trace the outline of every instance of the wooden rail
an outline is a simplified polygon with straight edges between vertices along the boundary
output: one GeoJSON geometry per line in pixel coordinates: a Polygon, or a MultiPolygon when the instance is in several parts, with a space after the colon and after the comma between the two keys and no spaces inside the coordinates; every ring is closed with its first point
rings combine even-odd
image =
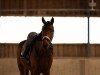
{"type": "MultiPolygon", "coordinates": [[[[54,57],[86,57],[86,51],[87,53],[86,49],[87,45],[85,44],[53,44],[54,50],[53,54],[54,52],[54,57]]],[[[0,43],[0,58],[16,58],[17,53],[17,49],[18,45],[17,43],[0,43]]],[[[100,57],[100,44],[90,44],[90,57],[100,57]]]]}

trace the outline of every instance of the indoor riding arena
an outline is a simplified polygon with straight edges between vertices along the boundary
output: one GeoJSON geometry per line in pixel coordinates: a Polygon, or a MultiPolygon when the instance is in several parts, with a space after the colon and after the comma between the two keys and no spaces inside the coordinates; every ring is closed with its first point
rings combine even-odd
{"type": "MultiPolygon", "coordinates": [[[[50,70],[50,75],[100,75],[100,24],[100,0],[0,0],[0,75],[20,75],[20,71],[19,70],[17,60],[17,56],[18,46],[21,41],[26,39],[27,36],[29,32],[36,31],[34,32],[40,33],[41,25],[41,19],[42,17],[47,18],[54,18],[54,36],[52,40],[53,48],[53,61],[50,70]],[[32,22],[30,18],[34,19],[36,21],[32,22]],[[74,21],[74,20],[77,22],[76,24],[74,21]],[[82,22],[84,24],[81,24],[81,20],[82,22]],[[23,26],[21,29],[21,25],[23,25],[23,26]],[[30,24],[34,24],[30,27],[31,26],[30,24]],[[31,29],[31,30],[28,31],[28,29],[31,29]],[[12,28],[10,27],[12,24],[12,28]],[[32,29],[33,26],[34,27],[33,30],[32,29]],[[24,21],[23,19],[27,19],[25,20],[24,21]],[[13,18],[15,18],[14,19],[10,19],[13,18]],[[23,20],[23,22],[22,24],[22,20],[23,20]],[[71,24],[72,22],[73,24],[73,25],[71,24]],[[76,29],[76,30],[73,29],[77,28],[76,29]],[[34,17],[36,18],[31,18],[34,17]],[[39,24],[40,26],[37,25],[39,24]],[[29,20],[28,18],[29,16],[29,20]],[[64,21],[63,19],[64,17],[64,21]],[[8,22],[9,20],[9,24],[8,22]],[[58,23],[58,27],[57,25],[58,23]]],[[[30,75],[34,75],[30,72],[29,73],[29,75],[30,75]]],[[[50,23],[52,21],[51,19],[50,23]]],[[[27,75],[28,74],[24,74],[27,75]]]]}

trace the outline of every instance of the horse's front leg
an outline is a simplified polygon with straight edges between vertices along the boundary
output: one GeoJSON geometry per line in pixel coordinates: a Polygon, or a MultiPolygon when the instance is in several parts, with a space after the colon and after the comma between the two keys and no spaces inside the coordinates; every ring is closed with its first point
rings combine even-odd
{"type": "Polygon", "coordinates": [[[42,74],[45,75],[50,75],[50,71],[46,71],[42,74]]]}
{"type": "Polygon", "coordinates": [[[31,75],[41,75],[36,71],[32,70],[31,73],[31,75]]]}

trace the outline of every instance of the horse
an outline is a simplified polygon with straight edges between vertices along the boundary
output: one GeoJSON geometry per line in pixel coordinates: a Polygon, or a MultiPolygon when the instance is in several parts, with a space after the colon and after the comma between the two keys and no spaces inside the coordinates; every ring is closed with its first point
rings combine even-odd
{"type": "Polygon", "coordinates": [[[26,40],[21,41],[18,45],[17,56],[17,62],[20,73],[20,75],[29,75],[29,70],[30,72],[30,74],[33,75],[41,75],[39,74],[46,75],[50,75],[50,69],[52,65],[53,59],[53,44],[51,43],[54,35],[54,28],[53,24],[54,22],[54,18],[52,17],[50,21],[45,21],[45,20],[42,16],[42,21],[44,25],[43,24],[42,29],[40,33],[37,33],[37,35],[32,34],[36,37],[34,38],[33,39],[30,45],[30,52],[28,53],[27,60],[23,60],[19,57],[21,57],[22,48],[24,44],[26,41],[26,40]]]}

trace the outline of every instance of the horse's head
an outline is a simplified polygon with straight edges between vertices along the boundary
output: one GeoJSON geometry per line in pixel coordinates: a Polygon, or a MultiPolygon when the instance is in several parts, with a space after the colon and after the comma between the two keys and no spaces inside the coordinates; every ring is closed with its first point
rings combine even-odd
{"type": "Polygon", "coordinates": [[[42,21],[44,25],[43,24],[42,31],[42,36],[43,46],[47,48],[47,46],[48,48],[53,38],[54,30],[53,24],[54,22],[54,18],[52,17],[51,21],[45,21],[45,20],[42,16],[42,21]]]}

